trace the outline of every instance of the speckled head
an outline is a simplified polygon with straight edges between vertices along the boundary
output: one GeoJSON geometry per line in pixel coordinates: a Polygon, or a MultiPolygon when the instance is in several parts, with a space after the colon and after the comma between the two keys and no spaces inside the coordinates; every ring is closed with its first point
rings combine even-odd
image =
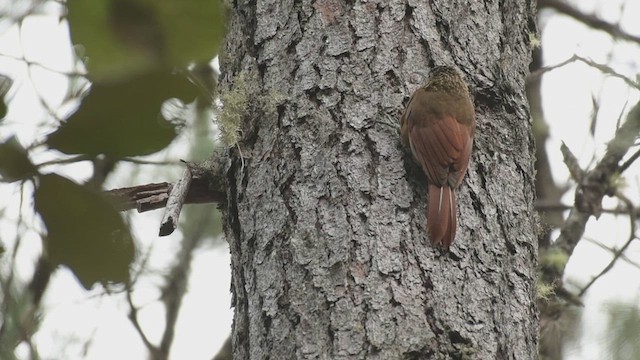
{"type": "Polygon", "coordinates": [[[425,85],[424,88],[429,91],[442,91],[454,95],[465,96],[469,96],[468,87],[457,70],[451,66],[436,66],[429,72],[429,79],[425,85]]]}

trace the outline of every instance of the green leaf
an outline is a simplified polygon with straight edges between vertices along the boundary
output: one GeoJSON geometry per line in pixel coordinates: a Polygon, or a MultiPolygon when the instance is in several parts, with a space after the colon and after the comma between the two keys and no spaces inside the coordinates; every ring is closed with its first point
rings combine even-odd
{"type": "Polygon", "coordinates": [[[68,154],[89,154],[93,155],[104,154],[116,158],[130,156],[146,155],[160,150],[167,146],[176,136],[175,126],[161,117],[160,110],[163,102],[172,97],[178,97],[186,101],[192,101],[197,95],[197,88],[183,76],[161,71],[153,71],[123,82],[113,83],[95,83],[83,101],[78,111],[71,116],[68,121],[48,137],[47,144],[51,147],[68,154]]]}
{"type": "Polygon", "coordinates": [[[85,0],[69,0],[68,5],[70,30],[73,43],[83,45],[86,50],[90,77],[93,81],[120,79],[143,72],[156,67],[184,67],[190,63],[208,61],[216,55],[225,30],[225,8],[220,0],[85,0]]]}
{"type": "Polygon", "coordinates": [[[128,228],[119,214],[101,194],[58,175],[50,174],[41,176],[39,185],[35,192],[35,207],[42,218],[48,233],[45,243],[45,249],[52,263],[65,265],[70,268],[83,286],[89,290],[95,282],[127,282],[129,278],[129,267],[134,258],[134,244],[128,228]]]}
{"type": "Polygon", "coordinates": [[[18,141],[13,136],[0,145],[0,180],[10,182],[27,179],[32,177],[38,173],[37,168],[33,165],[29,159],[26,151],[18,141]]]}

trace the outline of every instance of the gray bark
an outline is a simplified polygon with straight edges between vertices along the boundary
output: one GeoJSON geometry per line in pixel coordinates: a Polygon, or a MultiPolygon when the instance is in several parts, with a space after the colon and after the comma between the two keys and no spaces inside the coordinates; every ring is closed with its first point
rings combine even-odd
{"type": "Polygon", "coordinates": [[[535,293],[537,250],[537,225],[534,207],[534,147],[524,89],[530,55],[530,35],[535,33],[534,5],[528,1],[441,1],[237,0],[230,11],[227,44],[222,61],[222,91],[233,91],[240,76],[248,80],[249,104],[243,118],[241,152],[232,147],[227,171],[228,201],[224,208],[225,230],[232,254],[232,288],[235,313],[232,339],[234,359],[537,359],[538,327],[535,293]],[[475,98],[478,122],[474,150],[467,178],[458,192],[459,219],[458,234],[449,252],[429,245],[425,224],[426,188],[423,174],[400,143],[397,120],[412,91],[425,80],[421,72],[440,64],[456,65],[464,75],[475,98]],[[275,111],[266,111],[270,97],[278,98],[275,111]]]}

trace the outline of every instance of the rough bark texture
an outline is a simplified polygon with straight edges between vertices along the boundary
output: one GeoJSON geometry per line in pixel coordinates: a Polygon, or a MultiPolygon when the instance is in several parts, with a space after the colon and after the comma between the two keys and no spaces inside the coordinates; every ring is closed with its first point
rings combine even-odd
{"type": "Polygon", "coordinates": [[[244,120],[240,151],[232,148],[227,173],[228,188],[224,227],[231,248],[235,316],[232,341],[235,359],[536,359],[538,326],[535,298],[537,231],[534,203],[534,145],[524,91],[530,57],[529,38],[535,32],[533,3],[524,0],[504,1],[359,1],[237,0],[230,12],[229,36],[222,61],[222,88],[232,92],[238,79],[244,79],[249,101],[244,120]],[[412,91],[425,80],[423,71],[440,64],[456,65],[464,75],[475,98],[478,122],[474,151],[468,175],[458,193],[459,225],[457,238],[449,252],[429,246],[425,226],[426,187],[423,175],[399,141],[398,118],[412,91]],[[271,95],[280,99],[274,112],[265,109],[271,95]]]}

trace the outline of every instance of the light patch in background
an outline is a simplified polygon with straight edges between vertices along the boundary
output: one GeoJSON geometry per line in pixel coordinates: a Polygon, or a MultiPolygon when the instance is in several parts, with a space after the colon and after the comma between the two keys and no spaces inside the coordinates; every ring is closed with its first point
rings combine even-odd
{"type": "MultiPolygon", "coordinates": [[[[614,135],[618,118],[625,120],[626,112],[640,100],[640,94],[621,80],[607,75],[581,62],[576,62],[545,74],[541,89],[545,118],[552,131],[547,148],[555,179],[569,179],[569,174],[560,152],[560,146],[563,141],[578,158],[582,168],[592,167],[604,154],[608,142],[614,135]],[[590,137],[589,126],[593,115],[592,96],[599,99],[595,137],[590,137]]],[[[548,16],[543,22],[541,28],[545,67],[561,63],[576,54],[596,63],[606,64],[634,81],[640,70],[640,49],[638,45],[620,40],[615,42],[607,33],[592,29],[566,16],[548,16]]],[[[607,347],[607,319],[604,307],[607,302],[616,300],[637,301],[640,291],[640,270],[619,258],[613,269],[594,283],[582,299],[585,305],[580,324],[583,335],[574,345],[565,348],[564,358],[570,360],[597,360],[610,357],[607,347]]],[[[578,291],[607,266],[613,257],[610,251],[583,239],[576,248],[565,271],[565,284],[569,290],[578,291]]],[[[626,31],[633,34],[640,34],[640,23],[636,20],[640,11],[640,1],[572,1],[573,5],[585,12],[619,25],[626,31]],[[624,14],[619,11],[625,3],[624,14]]],[[[610,248],[620,248],[630,236],[629,217],[603,214],[598,221],[590,219],[585,230],[585,238],[600,242],[610,248]]],[[[638,164],[634,164],[623,176],[630,182],[623,190],[626,196],[635,201],[640,198],[638,164]]],[[[624,254],[631,259],[640,262],[640,244],[635,240],[624,254]]],[[[572,189],[562,198],[564,204],[573,204],[574,193],[572,189]]],[[[610,198],[604,198],[603,208],[613,208],[618,202],[610,198]]],[[[547,16],[553,12],[543,12],[543,16],[547,16]]]]}
{"type": "Polygon", "coordinates": [[[211,359],[230,334],[233,316],[231,305],[231,296],[229,291],[231,280],[229,249],[225,241],[224,245],[212,251],[197,252],[192,264],[193,274],[189,281],[189,290],[185,296],[178,320],[175,343],[171,354],[173,359],[182,359],[186,353],[190,359],[211,359]]]}

